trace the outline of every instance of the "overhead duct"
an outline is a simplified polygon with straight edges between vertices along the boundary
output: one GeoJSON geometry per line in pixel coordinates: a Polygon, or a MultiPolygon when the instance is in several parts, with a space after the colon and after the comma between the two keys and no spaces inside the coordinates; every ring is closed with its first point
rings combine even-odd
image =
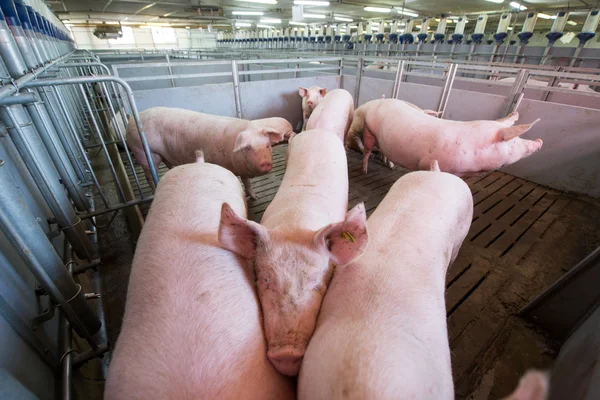
{"type": "Polygon", "coordinates": [[[93,32],[94,36],[98,37],[100,39],[117,39],[122,37],[122,29],[120,25],[100,24],[102,25],[97,25],[93,32]]]}

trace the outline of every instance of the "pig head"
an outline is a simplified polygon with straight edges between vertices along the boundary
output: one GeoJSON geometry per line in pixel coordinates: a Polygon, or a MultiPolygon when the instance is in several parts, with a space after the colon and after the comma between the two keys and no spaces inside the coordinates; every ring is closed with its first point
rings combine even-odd
{"type": "Polygon", "coordinates": [[[302,98],[303,124],[303,131],[306,127],[306,123],[308,122],[308,119],[314,110],[327,93],[327,89],[316,86],[313,86],[308,89],[303,87],[299,87],[299,94],[302,98]]]}
{"type": "Polygon", "coordinates": [[[366,212],[363,204],[359,204],[347,213],[343,221],[327,225],[317,231],[282,231],[274,229],[268,229],[257,223],[240,218],[228,204],[223,204],[218,238],[221,246],[247,259],[254,260],[257,287],[264,318],[264,325],[268,346],[267,356],[281,374],[293,376],[298,374],[303,356],[315,328],[316,321],[322,301],[333,273],[333,265],[344,265],[359,257],[367,246],[366,212]]]}
{"type": "Polygon", "coordinates": [[[232,163],[235,171],[241,175],[250,177],[263,175],[269,173],[273,167],[272,160],[272,145],[282,140],[284,133],[282,130],[272,130],[258,127],[252,123],[247,129],[241,131],[236,137],[232,154],[232,163]]]}

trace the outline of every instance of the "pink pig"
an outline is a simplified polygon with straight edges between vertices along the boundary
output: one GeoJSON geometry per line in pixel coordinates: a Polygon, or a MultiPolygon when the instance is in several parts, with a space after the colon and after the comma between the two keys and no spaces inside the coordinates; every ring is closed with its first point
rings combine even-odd
{"type": "MultiPolygon", "coordinates": [[[[369,242],[363,256],[353,263],[337,268],[323,303],[315,331],[307,350],[298,380],[298,398],[315,400],[328,399],[454,399],[444,297],[446,272],[456,257],[471,224],[473,205],[471,192],[464,181],[448,173],[420,171],[407,174],[398,180],[368,220],[369,242]]],[[[435,160],[431,165],[433,171],[439,170],[435,160]]]]}
{"type": "MultiPolygon", "coordinates": [[[[227,117],[205,114],[178,108],[155,107],[144,111],[140,114],[155,168],[163,161],[169,168],[179,165],[195,162],[194,151],[202,148],[207,162],[219,165],[231,171],[242,178],[247,194],[254,199],[258,198],[251,188],[250,178],[266,174],[272,170],[272,144],[279,142],[288,131],[287,127],[271,128],[272,120],[262,126],[260,120],[256,122],[227,117]]],[[[135,122],[130,120],[127,126],[127,141],[137,161],[143,168],[150,186],[154,187],[147,161],[135,122]]]]}
{"type": "Polygon", "coordinates": [[[279,117],[271,117],[267,118],[252,120],[252,122],[267,130],[272,130],[278,132],[283,132],[283,136],[284,140],[288,140],[294,134],[293,128],[290,123],[286,119],[279,117]]]}
{"type": "Polygon", "coordinates": [[[219,242],[225,248],[255,262],[258,292],[264,316],[265,332],[268,344],[268,358],[283,375],[294,375],[298,373],[303,355],[313,331],[321,303],[333,271],[332,264],[343,265],[357,258],[363,252],[368,240],[365,209],[361,203],[347,213],[348,197],[348,180],[346,155],[342,142],[334,133],[320,130],[311,130],[295,137],[289,142],[288,165],[279,190],[264,214],[260,225],[242,218],[227,203],[222,208],[219,242]]]}
{"type": "Polygon", "coordinates": [[[362,132],[365,151],[363,159],[363,173],[367,172],[368,157],[375,146],[392,162],[412,170],[427,169],[433,159],[438,159],[441,170],[463,177],[475,175],[500,168],[505,165],[514,163],[538,151],[543,145],[541,138],[534,141],[522,139],[518,137],[528,131],[535,123],[513,126],[519,116],[515,113],[496,121],[471,121],[467,122],[442,120],[417,111],[400,100],[383,99],[367,102],[356,110],[353,122],[348,136],[352,137],[362,132]]]}
{"type": "Polygon", "coordinates": [[[320,101],[318,106],[314,109],[306,125],[306,130],[321,129],[335,133],[343,142],[352,122],[354,111],[354,102],[352,96],[348,91],[341,89],[334,89],[326,94],[324,98],[320,101]]]}
{"type": "Polygon", "coordinates": [[[246,260],[220,247],[217,241],[221,205],[226,201],[239,216],[247,215],[243,191],[238,179],[230,172],[219,166],[202,163],[203,155],[194,155],[199,162],[174,168],[161,179],[156,191],[156,196],[138,242],[130,277],[123,326],[112,357],[105,389],[105,399],[293,399],[295,394],[292,382],[278,373],[265,356],[266,349],[260,307],[254,286],[255,278],[252,268],[246,260]]]}
{"type": "Polygon", "coordinates": [[[318,105],[319,103],[327,93],[327,89],[316,86],[313,86],[308,89],[303,87],[299,87],[299,94],[302,98],[302,102],[303,122],[302,131],[306,130],[306,126],[309,118],[313,111],[318,105]]]}

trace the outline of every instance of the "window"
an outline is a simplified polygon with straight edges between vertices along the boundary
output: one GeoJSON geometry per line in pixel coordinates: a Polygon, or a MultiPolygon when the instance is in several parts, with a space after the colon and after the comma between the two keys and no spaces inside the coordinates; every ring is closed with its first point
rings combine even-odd
{"type": "Polygon", "coordinates": [[[173,43],[177,43],[177,39],[175,31],[173,28],[167,28],[157,27],[152,29],[152,33],[153,41],[157,44],[173,43]]]}
{"type": "Polygon", "coordinates": [[[135,44],[135,41],[132,28],[127,26],[121,26],[122,36],[121,38],[115,39],[110,39],[107,41],[111,44],[135,44]]]}

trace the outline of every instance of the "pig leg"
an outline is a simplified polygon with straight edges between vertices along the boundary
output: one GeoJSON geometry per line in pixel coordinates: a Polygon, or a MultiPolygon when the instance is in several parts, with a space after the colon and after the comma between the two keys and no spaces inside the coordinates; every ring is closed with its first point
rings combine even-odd
{"type": "Polygon", "coordinates": [[[373,150],[376,146],[376,139],[365,125],[363,133],[363,140],[364,150],[362,168],[362,173],[367,175],[367,171],[368,161],[370,156],[373,150]]]}
{"type": "Polygon", "coordinates": [[[250,178],[246,177],[241,177],[242,181],[243,182],[246,194],[253,200],[257,200],[259,197],[252,189],[250,178]]]}

